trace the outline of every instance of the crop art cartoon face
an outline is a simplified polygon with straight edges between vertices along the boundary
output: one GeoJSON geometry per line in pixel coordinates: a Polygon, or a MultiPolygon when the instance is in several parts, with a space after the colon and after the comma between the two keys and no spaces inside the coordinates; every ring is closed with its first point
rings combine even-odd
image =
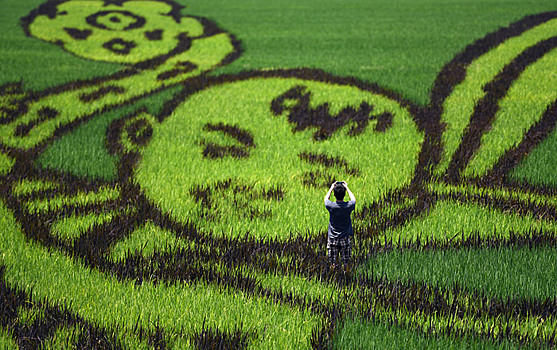
{"type": "Polygon", "coordinates": [[[199,222],[201,229],[217,234],[276,238],[280,239],[308,232],[317,233],[323,231],[322,198],[331,182],[342,179],[358,190],[358,201],[363,205],[370,204],[385,196],[389,192],[409,185],[418,162],[418,155],[424,135],[417,126],[410,112],[398,102],[375,91],[366,90],[344,84],[340,81],[311,81],[303,78],[263,77],[254,76],[207,87],[189,96],[177,96],[173,110],[155,120],[141,115],[131,118],[126,129],[134,131],[126,137],[140,147],[141,155],[132,178],[151,202],[180,222],[199,222]]]}
{"type": "Polygon", "coordinates": [[[146,61],[181,46],[191,45],[191,40],[200,37],[204,32],[204,25],[196,18],[180,16],[180,6],[160,1],[99,1],[82,1],[48,2],[40,7],[27,18],[26,29],[30,35],[42,40],[58,44],[68,51],[78,56],[89,59],[128,64],[146,61]]]}

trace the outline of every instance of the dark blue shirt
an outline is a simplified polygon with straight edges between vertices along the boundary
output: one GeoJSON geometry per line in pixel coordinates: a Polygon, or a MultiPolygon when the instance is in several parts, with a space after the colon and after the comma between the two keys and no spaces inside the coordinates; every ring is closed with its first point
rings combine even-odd
{"type": "Polygon", "coordinates": [[[353,232],[352,223],[350,215],[355,208],[356,201],[351,201],[345,202],[341,201],[333,202],[327,199],[325,201],[325,206],[330,215],[328,229],[328,235],[329,239],[338,239],[352,236],[353,232]]]}

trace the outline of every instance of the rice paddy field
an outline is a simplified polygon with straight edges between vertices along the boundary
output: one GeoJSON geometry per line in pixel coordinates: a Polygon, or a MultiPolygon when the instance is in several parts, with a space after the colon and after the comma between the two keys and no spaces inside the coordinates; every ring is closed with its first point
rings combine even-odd
{"type": "Polygon", "coordinates": [[[554,0],[521,1],[509,0],[283,0],[0,0],[0,349],[549,349],[557,347],[557,33],[557,5],[554,0]],[[352,264],[346,272],[330,268],[326,251],[328,215],[322,200],[332,181],[346,181],[356,196],[352,264]]]}

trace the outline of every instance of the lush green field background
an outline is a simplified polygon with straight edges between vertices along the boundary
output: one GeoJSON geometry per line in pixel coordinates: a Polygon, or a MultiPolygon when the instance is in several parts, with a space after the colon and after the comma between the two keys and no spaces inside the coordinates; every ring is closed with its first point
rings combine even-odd
{"type": "MultiPolygon", "coordinates": [[[[289,1],[228,1],[180,0],[186,7],[184,13],[206,17],[237,37],[242,43],[242,56],[230,65],[217,69],[213,74],[231,73],[257,69],[309,67],[318,68],[340,76],[354,76],[392,90],[417,103],[425,105],[429,102],[429,93],[440,69],[470,43],[527,15],[556,9],[555,2],[550,0],[528,1],[495,0],[483,1],[472,0],[460,1],[423,0],[367,1],[355,0],[343,1],[321,0],[289,1]]],[[[37,90],[70,81],[104,75],[122,69],[119,65],[89,61],[70,55],[57,46],[25,36],[17,20],[42,2],[29,0],[3,0],[0,4],[0,83],[22,81],[26,89],[37,90]]],[[[104,121],[92,122],[95,126],[81,133],[89,135],[87,142],[69,142],[57,146],[63,149],[82,149],[82,153],[74,152],[75,157],[62,161],[56,151],[43,157],[43,164],[95,177],[110,178],[115,169],[113,160],[100,148],[103,132],[111,117],[104,121]]],[[[540,184],[557,185],[557,178],[553,170],[557,164],[557,137],[554,132],[514,173],[517,178],[540,184]]],[[[165,99],[157,96],[151,104],[159,104],[165,99]]]]}
{"type": "MultiPolygon", "coordinates": [[[[405,98],[421,105],[429,104],[428,95],[441,68],[468,45],[489,33],[529,15],[557,9],[555,0],[524,1],[494,0],[443,1],[439,0],[350,0],[346,1],[320,0],[303,1],[297,0],[272,1],[250,0],[176,0],[186,6],[184,13],[209,18],[242,41],[242,56],[230,65],[218,69],[211,74],[235,73],[247,70],[306,67],[319,68],[338,76],[353,76],[396,92],[405,98]]],[[[402,280],[414,278],[431,284],[450,285],[459,281],[466,288],[501,297],[519,295],[528,298],[542,298],[554,296],[556,292],[546,289],[555,279],[555,249],[522,249],[482,249],[453,252],[394,252],[379,256],[371,262],[377,275],[402,280]],[[489,266],[485,276],[499,276],[485,284],[487,277],[475,274],[483,266],[489,266]],[[547,272],[521,279],[529,270],[547,272]],[[437,274],[431,274],[427,268],[432,263],[437,274]]],[[[72,81],[105,75],[121,69],[120,65],[89,61],[71,55],[57,46],[25,36],[18,19],[43,2],[38,0],[0,0],[0,84],[21,81],[26,90],[38,90],[72,81]]],[[[40,158],[40,165],[64,170],[80,176],[113,179],[116,169],[117,159],[107,154],[104,145],[105,132],[111,121],[130,113],[138,105],[144,105],[154,114],[175,90],[171,90],[149,97],[131,106],[101,115],[54,143],[40,158]]],[[[412,348],[453,348],[458,349],[496,347],[482,342],[441,338],[426,338],[400,329],[349,321],[338,337],[338,346],[342,348],[397,348],[403,345],[412,348]]],[[[557,134],[553,133],[516,171],[516,177],[537,184],[556,185],[557,181],[554,170],[557,165],[557,134]]],[[[0,331],[0,348],[6,338],[0,331]]],[[[512,344],[502,344],[502,348],[513,348],[512,344]]]]}
{"type": "MultiPolygon", "coordinates": [[[[233,63],[220,69],[215,73],[228,73],[254,69],[312,67],[343,76],[354,76],[380,85],[398,92],[407,98],[421,104],[427,104],[429,92],[436,76],[442,67],[469,44],[489,33],[520,19],[526,15],[556,10],[555,2],[550,0],[527,1],[507,0],[378,0],[371,1],[357,0],[340,1],[330,0],[285,0],[281,1],[231,0],[177,0],[186,6],[184,13],[209,18],[242,41],[243,56],[233,63]]],[[[28,89],[37,89],[81,78],[104,74],[118,69],[117,65],[90,62],[86,63],[81,58],[71,57],[58,47],[25,36],[17,20],[43,1],[34,0],[3,0],[0,4],[0,35],[2,64],[0,68],[0,82],[18,81],[22,79],[28,89]],[[41,52],[40,65],[35,56],[28,52],[41,52]]]]}

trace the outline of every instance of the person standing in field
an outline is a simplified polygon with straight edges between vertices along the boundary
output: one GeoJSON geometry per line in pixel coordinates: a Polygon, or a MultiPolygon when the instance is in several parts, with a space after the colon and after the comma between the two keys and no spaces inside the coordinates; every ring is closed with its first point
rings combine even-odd
{"type": "Polygon", "coordinates": [[[352,193],[345,182],[334,182],[331,186],[324,199],[325,206],[329,213],[328,238],[327,245],[328,257],[333,269],[338,265],[338,256],[340,255],[345,272],[350,262],[351,252],[351,239],[353,235],[353,230],[351,216],[352,211],[355,209],[356,201],[354,194],[352,193]],[[350,199],[348,202],[343,201],[347,191],[350,199]],[[330,197],[334,191],[336,202],[331,201],[330,197]]]}

